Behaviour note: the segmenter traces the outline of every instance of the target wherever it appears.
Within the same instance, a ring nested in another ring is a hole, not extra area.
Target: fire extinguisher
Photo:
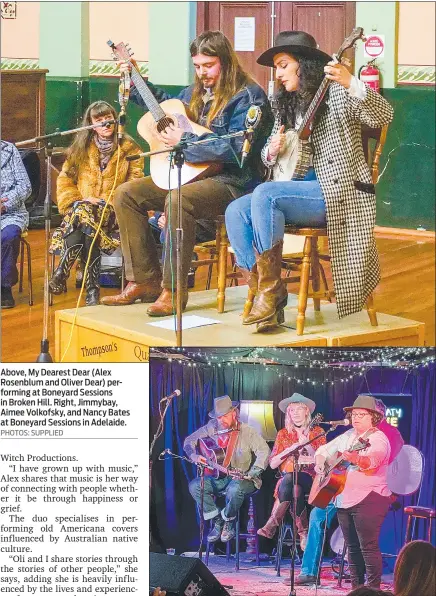
[[[359,70],[358,75],[359,79],[365,83],[375,91],[379,93],[380,87],[380,72],[372,59],[367,65],[363,65]]]

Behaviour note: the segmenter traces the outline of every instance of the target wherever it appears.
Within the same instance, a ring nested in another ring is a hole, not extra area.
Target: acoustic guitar
[[[288,130],[285,134],[286,140],[283,148],[277,157],[276,161],[270,173],[270,178],[275,181],[281,181],[300,180],[304,179],[310,167],[312,151],[312,147],[309,138],[311,134],[314,120],[316,113],[319,108],[329,86],[332,81],[330,79],[324,78],[305,114],[301,123],[297,129]],[[345,40],[335,56],[337,62],[340,62],[343,52],[347,49],[353,46],[355,42],[363,37],[363,29],[357,26]]]
[[[314,455],[303,455],[304,451],[302,449],[302,454],[298,457],[299,470],[302,471],[313,468],[315,462]],[[281,475],[288,473],[292,473],[294,468],[294,458],[288,454],[283,456],[282,462],[279,466]],[[315,426],[319,424],[323,419],[323,415],[319,413],[314,416],[309,425],[308,430],[311,430]]]
[[[139,121],[137,127],[138,132],[150,147],[150,151],[158,151],[168,149],[158,134],[171,124],[175,124],[185,132],[189,132],[198,135],[209,134],[213,132],[189,119],[183,102],[177,99],[171,99],[159,103],[153,95],[139,72],[136,62],[131,57],[131,50],[122,42],[116,45],[110,39],[107,43],[111,48],[116,59],[129,62],[131,66],[131,79],[149,111]],[[178,170],[170,161],[170,152],[150,156],[150,174],[155,184],[164,190],[175,189],[178,185]],[[194,163],[184,162],[181,171],[181,181],[182,185],[189,182],[217,174],[221,171],[223,165],[212,163]]]
[[[198,450],[201,456],[205,458],[208,468],[205,469],[205,475],[213,476],[215,478],[221,478],[225,476],[231,476],[232,478],[239,479],[252,480],[257,490],[261,487],[261,481],[259,477],[252,478],[243,472],[234,468],[227,468],[222,465],[226,454],[224,449],[218,446],[212,438],[208,437],[198,440]]]
[[[309,504],[316,506],[322,509],[326,508],[329,502],[343,491],[345,484],[349,463],[339,454],[334,460],[328,463],[326,461],[323,475],[318,475],[314,478],[308,500]],[[365,450],[370,444],[368,440],[360,438],[354,445],[348,449],[349,452]]]

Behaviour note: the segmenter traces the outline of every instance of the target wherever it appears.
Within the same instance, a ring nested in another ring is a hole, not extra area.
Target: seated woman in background
[[[319,426],[311,427],[312,415],[316,406],[314,401],[295,392],[291,397],[282,400],[278,405],[280,410],[285,413],[285,427],[278,432],[270,458],[269,466],[273,469],[279,468],[282,475],[275,488],[274,494],[275,500],[270,517],[264,527],[259,529],[257,533],[267,538],[273,538],[277,528],[283,519],[291,504],[293,494],[297,495],[296,511],[297,517],[295,521],[300,540],[300,547],[304,551],[306,545],[308,529],[308,518],[305,499],[305,494],[309,493],[314,475],[314,454],[317,448],[326,442],[325,436],[320,437],[305,447],[300,451],[300,470],[298,476],[298,484],[295,491],[293,485],[293,459],[286,456],[296,447],[314,438],[323,432]]]
[[[21,233],[27,228],[29,221],[29,215],[25,206],[25,201],[31,194],[31,183],[18,150],[13,144],[1,140],[1,176],[0,195],[1,207],[1,309],[13,308],[16,304],[12,294],[12,287],[18,282],[18,272],[16,264],[19,254]]]
[[[52,236],[51,251],[61,250],[60,261],[49,282],[50,293],[61,294],[74,262],[80,255],[83,268],[88,259],[90,248],[101,218],[104,207],[112,189],[127,181],[143,177],[143,158],[130,162],[126,161],[126,156],[141,153],[141,148],[125,133],[120,141],[118,140],[116,124],[79,132],[68,150],[66,160],[57,181],[57,201],[59,212],[64,216],[61,225]],[[99,235],[94,244],[85,281],[87,306],[99,304],[100,285],[99,283],[101,251],[110,254],[119,246],[119,240],[113,236],[117,226],[113,207],[110,203],[105,212],[104,219]],[[84,116],[82,125],[86,126],[117,118],[115,110],[111,105],[103,101],[96,101],[89,106]],[[121,151],[117,171],[118,147]]]
[[[256,296],[250,312],[244,314],[243,325],[260,324],[257,331],[264,331],[283,322],[288,296],[286,285],[281,281],[281,263],[285,223],[303,227],[327,227],[338,313],[342,317],[359,311],[380,280],[380,270],[374,233],[376,203],[374,187],[364,154],[361,137],[361,124],[377,129],[392,120],[393,110],[386,100],[355,77],[341,64],[335,64],[327,54],[319,50],[313,37],[301,31],[286,31],[278,34],[274,45],[256,60],[259,64],[273,68],[280,87],[276,95],[277,114],[272,134],[262,152],[263,163],[272,173],[275,166],[284,172],[287,165],[278,161],[286,146],[285,131],[299,127],[324,77],[332,81],[316,115],[310,138],[312,153],[307,159],[307,174],[299,173],[299,179],[282,179],[260,184],[253,192],[231,202],[226,211],[226,225],[230,242],[251,294]]]
[[[415,540],[404,545],[397,558],[394,570],[394,590],[395,596],[434,596],[436,593],[436,548],[429,542],[421,540]]]

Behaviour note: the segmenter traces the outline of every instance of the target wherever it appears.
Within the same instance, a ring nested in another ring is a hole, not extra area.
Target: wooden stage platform
[[[219,323],[183,330],[183,346],[281,346],[285,347],[314,346],[423,346],[425,325],[419,322],[378,312],[379,327],[371,327],[366,311],[338,320],[335,304],[322,303],[320,312],[314,312],[311,299],[307,309],[304,336],[297,336],[295,328],[297,296],[290,294],[285,314],[285,325],[268,333],[256,333],[255,326],[241,326],[241,314],[247,291],[246,286],[227,288],[225,313],[219,315],[216,310],[216,295],[214,291],[190,292],[188,307],[183,316],[195,315],[215,319]],[[56,312],[55,337],[55,360],[67,362],[147,362],[149,353],[149,347],[176,346],[175,331],[155,327],[149,324],[172,318],[153,318],[146,314],[147,304],[138,303],[130,306],[113,307],[101,306],[79,308],[72,336],[71,331],[75,310],[61,310]]]

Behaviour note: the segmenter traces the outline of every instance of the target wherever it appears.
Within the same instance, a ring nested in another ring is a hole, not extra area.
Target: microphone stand
[[[146,152],[127,157],[127,161],[132,161],[144,157],[148,157],[159,154],[165,153],[169,153],[173,155],[173,162],[178,169],[177,182],[177,217],[176,240],[176,347],[182,347],[182,303],[183,299],[182,284],[182,261],[183,245],[182,208],[182,167],[185,161],[184,149],[189,146],[193,146],[225,139],[229,139],[250,134],[250,129],[246,130],[219,136],[193,141],[181,141],[169,149]]]
[[[165,407],[161,415],[159,424],[155,434],[154,434],[149,450],[149,502],[151,508],[152,490],[152,467],[153,469],[152,453],[157,440],[163,432],[164,422],[165,417],[168,409],[172,402],[174,395],[172,396],[165,397],[166,401]],[[149,542],[151,545],[152,539],[151,530],[151,526],[150,524],[149,535]]]
[[[85,130],[94,129],[115,123],[116,121],[112,119],[100,123],[68,130],[66,131],[56,131],[56,132],[15,143],[15,146],[18,147],[32,143],[35,144],[47,140],[47,142],[44,147],[45,151],[46,175],[46,191],[44,203],[45,237],[44,289],[43,300],[43,327],[41,343],[41,351],[36,360],[39,363],[52,363],[53,360],[49,350],[48,328],[49,310],[49,277],[50,259],[49,255],[51,222],[51,212],[52,202],[51,195],[52,191],[51,186],[51,161],[53,150],[53,144],[49,141],[55,137],[68,135]]]

